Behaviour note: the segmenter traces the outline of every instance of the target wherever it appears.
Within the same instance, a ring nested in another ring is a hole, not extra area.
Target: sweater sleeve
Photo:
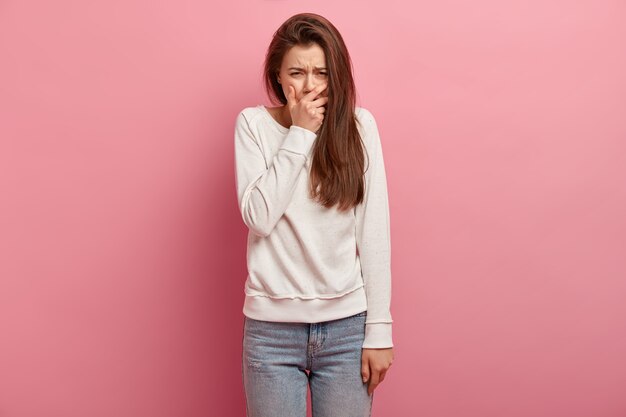
[[[236,117],[234,141],[236,180],[238,202],[243,221],[250,230],[257,235],[264,237],[269,235],[285,211],[290,202],[297,183],[297,179],[310,153],[311,148],[317,136],[314,132],[299,126],[292,125],[279,149],[268,164],[257,139],[254,135],[243,111]]]
[[[357,247],[365,286],[368,307],[366,319],[365,338],[362,348],[386,348],[393,347],[392,334],[392,318],[390,310],[391,294],[391,264],[390,219],[386,176],[381,143],[376,121],[372,113],[364,109],[365,114],[363,120],[365,135],[364,142],[370,144],[366,161],[365,183],[366,187],[364,201],[355,207]]]

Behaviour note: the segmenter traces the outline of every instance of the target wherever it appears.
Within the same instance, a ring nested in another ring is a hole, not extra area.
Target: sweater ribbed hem
[[[271,298],[271,297],[246,294],[243,309],[244,315],[256,320],[279,322],[317,323],[345,318],[367,310],[367,300],[364,285],[340,297],[307,299],[295,298]],[[386,348],[393,347],[391,323],[373,323],[365,325],[365,337],[362,348]]]
[[[311,299],[289,298],[273,298],[265,296],[254,296],[246,294],[243,309],[244,315],[257,320],[284,322],[291,322],[314,323],[339,319],[351,316],[361,312],[367,310],[367,301],[365,289],[362,285],[355,290],[337,298],[317,298]]]

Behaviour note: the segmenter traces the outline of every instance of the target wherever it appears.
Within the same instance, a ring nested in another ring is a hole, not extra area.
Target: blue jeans
[[[365,311],[349,317],[318,323],[300,323],[260,321],[244,316],[242,374],[247,406],[247,417],[306,417],[306,404],[308,384],[310,384],[312,417],[371,417],[373,395],[367,393],[367,383],[363,383],[361,373],[362,344],[364,340],[366,315]]]

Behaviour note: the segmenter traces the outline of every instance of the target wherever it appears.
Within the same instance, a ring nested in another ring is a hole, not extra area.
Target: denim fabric
[[[307,390],[310,383],[312,417],[370,417],[374,393],[370,396],[367,392],[368,385],[362,381],[361,370],[362,345],[364,340],[366,315],[365,311],[349,317],[317,323],[296,323],[261,321],[244,316],[242,375],[246,400],[247,417],[306,417]]]

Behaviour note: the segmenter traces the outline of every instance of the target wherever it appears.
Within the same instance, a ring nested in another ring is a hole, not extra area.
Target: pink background
[[[233,142],[234,117],[243,107],[269,103],[260,86],[262,58],[273,33],[290,15],[308,10],[326,16],[341,30],[354,62],[360,104],[377,117],[384,148],[391,202],[395,363],[375,395],[373,416],[468,417],[620,417],[626,415],[626,30],[624,1],[484,1],[364,2],[234,1],[28,1],[4,0],[0,10],[0,417],[149,417],[244,416],[245,410],[240,366],[246,230],[238,211],[235,192]]]

